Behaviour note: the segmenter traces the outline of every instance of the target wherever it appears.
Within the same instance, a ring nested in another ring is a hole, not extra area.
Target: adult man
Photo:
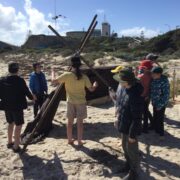
[[[129,174],[125,177],[124,176],[124,180],[137,180],[139,176],[139,172],[140,164],[139,156],[138,141],[137,136],[140,134],[141,130],[141,125],[143,106],[143,98],[141,95],[143,91],[143,87],[142,86],[135,78],[135,76],[131,69],[124,69],[120,71],[119,76],[119,81],[121,84],[124,89],[125,87],[125,92],[123,96],[121,96],[121,100],[119,104],[118,129],[119,131],[122,135],[122,145],[124,152],[124,153],[126,160],[126,165],[119,171],[122,172],[128,172],[129,170]]]
[[[20,139],[21,129],[24,122],[24,117],[23,110],[27,108],[27,104],[26,95],[29,99],[33,100],[33,97],[31,93],[25,83],[24,79],[18,76],[19,68],[19,67],[18,63],[12,62],[8,65],[9,75],[0,79],[0,91],[1,107],[5,112],[6,119],[8,123],[8,141],[7,148],[11,148],[16,152],[20,152],[20,148],[19,143],[20,145]],[[12,139],[13,134],[13,130],[14,132],[14,143]]]

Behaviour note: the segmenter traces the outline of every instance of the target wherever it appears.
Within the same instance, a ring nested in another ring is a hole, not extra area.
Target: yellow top
[[[65,85],[66,94],[67,98],[67,102],[69,102],[73,104],[85,104],[86,102],[86,93],[85,88],[90,88],[92,85],[89,79],[86,75],[83,75],[81,79],[79,80],[78,81],[76,75],[72,72],[67,72],[65,73],[64,73],[57,79],[59,83],[64,83]]]

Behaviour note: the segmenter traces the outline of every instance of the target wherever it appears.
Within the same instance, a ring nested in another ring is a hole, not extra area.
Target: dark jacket
[[[46,92],[47,94],[48,89],[47,85],[47,81],[45,77],[45,74],[43,72],[37,73],[33,72],[32,74],[31,72],[29,86],[33,94],[44,94]]]
[[[1,105],[3,110],[22,110],[27,108],[27,103],[26,96],[30,99],[31,99],[32,101],[33,97],[26,84],[24,79],[16,75],[12,76],[10,76],[4,77],[0,79],[0,93]]]
[[[126,93],[124,96],[124,101],[121,102],[124,103],[119,106],[121,106],[118,120],[119,120],[118,127],[119,132],[125,134],[129,135],[130,138],[134,138],[141,133],[141,126],[143,107],[143,98],[141,95],[143,91],[143,89],[142,85],[138,82],[136,82],[130,89],[126,89]],[[121,98],[123,98],[122,96]]]

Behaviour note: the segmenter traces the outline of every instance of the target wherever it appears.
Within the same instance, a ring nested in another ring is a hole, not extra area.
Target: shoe
[[[8,143],[7,146],[8,149],[12,149],[14,144],[15,143]]]
[[[69,146],[70,145],[74,145],[75,139],[70,140],[72,141],[68,141]]]
[[[18,153],[22,152],[22,149],[20,147],[16,148],[13,147],[12,150],[13,148],[14,153]]]
[[[129,164],[126,162],[124,167],[120,168],[122,169],[117,170],[117,173],[125,173],[129,172],[130,168]]]
[[[138,176],[137,172],[135,172],[131,170],[130,169],[129,174],[128,174],[121,180],[139,180],[139,174]]]

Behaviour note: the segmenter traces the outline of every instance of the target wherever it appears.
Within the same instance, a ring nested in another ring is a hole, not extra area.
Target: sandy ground
[[[114,114],[114,106],[110,103],[95,107],[88,106],[88,117],[85,121],[84,126],[84,135],[85,143],[84,147],[78,148],[76,145],[74,146],[67,145],[65,123],[66,125],[66,103],[62,102],[59,107],[54,122],[54,128],[45,140],[36,144],[28,146],[28,151],[21,155],[16,154],[6,148],[7,138],[7,125],[5,120],[4,113],[0,110],[0,140],[0,179],[5,180],[33,179],[34,180],[48,179],[63,180],[67,179],[72,180],[98,180],[110,179],[119,180],[125,175],[117,173],[118,168],[122,167],[124,162],[123,151],[121,145],[120,135],[114,127],[113,123],[115,119]],[[177,103],[176,105],[168,107],[166,111],[165,129],[166,133],[164,141],[160,141],[158,137],[153,131],[148,134],[142,134],[139,138],[141,154],[141,166],[142,170],[141,175],[143,180],[176,180],[180,179],[180,108],[180,104]],[[29,121],[33,120],[32,114],[32,107],[30,107],[25,112],[25,118],[26,122],[23,129]],[[0,75],[5,74],[6,65],[0,63],[1,70]],[[76,124],[74,127],[74,136],[76,139]]]

